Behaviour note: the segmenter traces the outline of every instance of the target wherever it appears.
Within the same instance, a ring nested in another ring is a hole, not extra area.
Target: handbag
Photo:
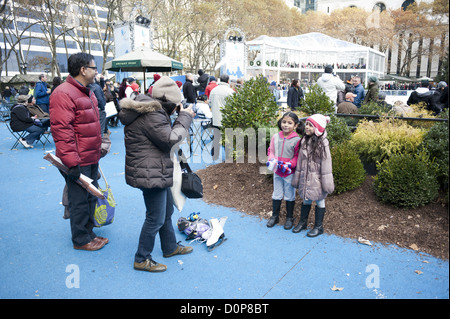
[[[111,224],[114,220],[115,211],[116,203],[113,196],[112,191],[99,165],[99,171],[102,177],[105,182],[106,187],[104,189],[99,187],[99,189],[104,195],[105,199],[97,198],[97,201],[94,214],[94,227],[100,227],[105,226]]]
[[[187,163],[181,161],[180,164],[181,169],[183,170],[182,175],[181,191],[189,198],[203,198],[203,187],[202,182],[200,178],[197,174],[193,173],[191,169]]]
[[[182,182],[182,172],[180,164],[175,154],[173,154],[172,160],[174,164],[173,175],[173,185],[171,188],[171,192],[174,204],[174,206],[179,210],[177,211],[181,212],[183,208],[186,201],[186,195],[182,192],[181,188]]]

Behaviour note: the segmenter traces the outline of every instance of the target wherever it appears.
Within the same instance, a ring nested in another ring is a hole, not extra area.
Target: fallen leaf
[[[219,187],[218,186],[217,184],[213,186],[213,190],[215,190]]]
[[[410,248],[417,251],[418,250],[418,246],[415,244],[413,244],[409,246]]]
[[[334,285],[331,289],[331,290],[336,291],[341,291],[345,288],[341,287],[343,288],[336,287],[335,283]]]
[[[382,225],[378,227],[377,230],[381,231],[388,227],[387,225]]]
[[[419,270],[415,270],[415,273],[419,274],[419,275],[423,273],[423,272]]]
[[[40,167],[40,169],[46,169],[46,167]]]
[[[361,237],[359,237],[358,240],[359,243],[371,246],[372,245],[370,241]]]

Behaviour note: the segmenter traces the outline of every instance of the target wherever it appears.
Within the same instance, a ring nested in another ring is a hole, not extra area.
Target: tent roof
[[[184,65],[180,62],[175,60],[162,54],[147,48],[140,48],[105,63],[105,69],[113,71],[132,72],[142,71],[151,72],[170,72],[174,70],[182,70]]]
[[[270,45],[276,47],[295,50],[322,51],[366,51],[370,48],[346,41],[337,39],[321,33],[314,32],[288,37],[271,37],[264,35],[260,36],[253,40],[248,42],[247,45],[264,44]]]

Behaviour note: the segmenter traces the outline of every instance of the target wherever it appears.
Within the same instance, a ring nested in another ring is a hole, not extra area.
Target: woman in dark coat
[[[22,139],[22,138],[18,141],[26,148],[33,148],[32,144],[37,140],[38,140],[45,130],[41,122],[37,119],[37,115],[32,117],[29,111],[26,106],[29,96],[21,95],[17,98],[18,104],[14,105],[11,111],[11,118],[10,125],[12,130],[16,132],[26,131],[30,133]]]
[[[292,84],[288,91],[287,99],[287,103],[290,108],[294,111],[301,106],[301,103],[304,98],[304,94],[302,88],[300,87],[300,83],[298,79],[294,79],[296,80],[293,80]]]
[[[181,109],[177,118],[172,125],[170,117],[181,105],[181,93],[176,83],[165,75],[154,86],[152,92],[153,98],[142,94],[138,95],[135,100],[126,97],[120,101],[121,110],[118,117],[124,126],[126,154],[125,171],[126,183],[131,186],[142,190],[146,209],[146,218],[141,231],[138,248],[135,256],[134,269],[155,272],[165,271],[167,267],[154,261],[151,256],[155,240],[155,236],[159,234],[164,258],[180,254],[186,254],[192,252],[192,247],[187,247],[177,244],[171,217],[173,213],[173,201],[170,188],[173,184],[173,163],[170,155],[178,148],[177,144],[186,137],[190,125],[195,114],[190,107],[186,109]]]

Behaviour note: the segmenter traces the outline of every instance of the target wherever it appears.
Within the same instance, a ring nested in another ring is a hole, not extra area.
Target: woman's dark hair
[[[68,60],[68,71],[71,76],[74,77],[79,75],[81,67],[89,65],[90,62],[94,60],[94,59],[93,55],[87,53],[81,52],[71,55]]]
[[[324,150],[323,139],[322,140],[323,135],[319,136],[312,134],[311,136],[305,135],[304,138],[304,143],[306,143],[306,148],[308,155],[312,157],[313,160],[318,161],[322,158],[322,156],[326,157],[326,154]]]
[[[285,112],[282,117],[278,120],[277,125],[280,130],[282,130],[281,125],[283,118],[286,118],[284,117],[289,116],[293,120],[295,124],[299,124],[298,125],[296,129],[296,133],[301,137],[304,135],[305,129],[305,124],[301,121],[299,119],[297,115],[293,112]]]
[[[291,86],[294,87],[296,87],[299,82],[299,79],[294,79],[292,82]]]
[[[59,77],[54,77],[53,80],[52,85],[53,83],[53,87],[55,87],[55,88],[62,83],[62,79]]]

